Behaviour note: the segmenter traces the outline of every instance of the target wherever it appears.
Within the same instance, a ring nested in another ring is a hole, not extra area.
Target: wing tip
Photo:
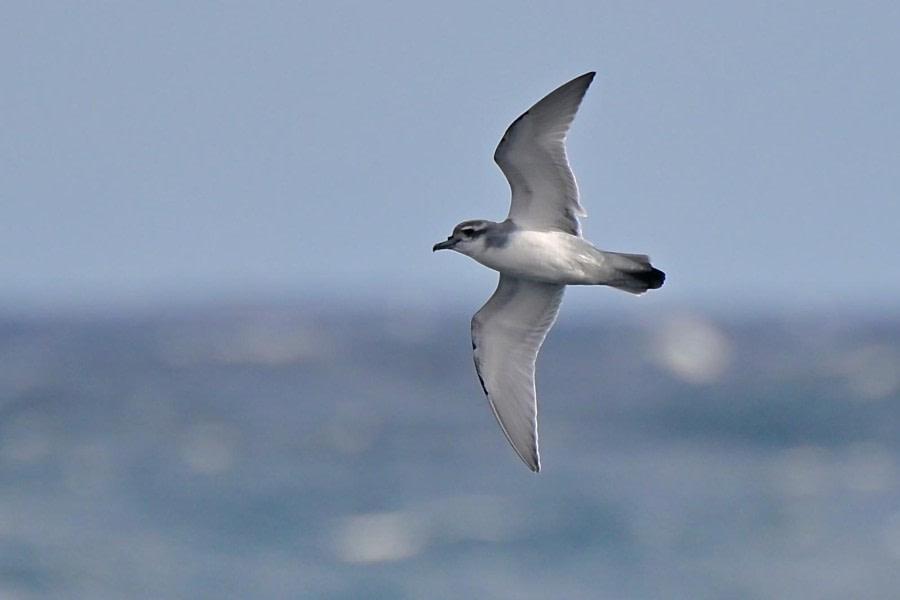
[[[540,472],[541,466],[539,447],[538,440],[537,423],[535,420],[532,442],[526,447],[520,448],[509,436],[504,427],[504,433],[507,434],[507,438],[516,453],[529,469],[536,474]]]
[[[537,435],[537,422],[534,423],[534,436],[531,443],[528,448],[520,448],[507,429],[494,403],[492,396],[489,392],[482,376],[481,376],[479,363],[476,357],[475,362],[477,376],[494,415],[505,437],[515,452],[530,470],[535,473],[540,473],[541,467],[539,449]]]
[[[590,71],[575,78],[568,83],[573,84],[577,82],[582,83],[583,81],[584,91],[586,92],[588,88],[596,77],[596,71]]]
[[[512,443],[512,440],[508,438],[512,445],[516,453],[523,462],[535,475],[541,471],[541,463],[538,448],[536,443],[531,449],[531,453],[524,452],[522,451]]]

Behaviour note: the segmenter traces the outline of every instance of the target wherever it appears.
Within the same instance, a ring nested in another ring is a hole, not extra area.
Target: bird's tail
[[[615,268],[618,277],[614,278],[608,285],[633,294],[642,294],[650,289],[659,289],[665,281],[665,273],[651,265],[650,258],[646,255],[609,252],[606,254],[611,266]]]

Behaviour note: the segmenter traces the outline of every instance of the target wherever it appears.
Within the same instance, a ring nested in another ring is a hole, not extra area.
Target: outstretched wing
[[[476,371],[495,415],[505,435],[517,453],[530,469],[536,472],[540,470],[537,424],[537,409],[535,385],[535,361],[540,348],[558,313],[565,286],[535,282],[501,274],[496,291],[472,319],[472,339]]]
[[[595,72],[589,72],[561,86],[539,101],[510,125],[495,151],[494,158],[511,186],[511,207],[508,217],[518,224],[531,229],[563,231],[575,235],[581,235],[577,216],[587,216],[580,203],[577,185],[568,162],[565,146],[566,136],[584,95],[595,76]]]

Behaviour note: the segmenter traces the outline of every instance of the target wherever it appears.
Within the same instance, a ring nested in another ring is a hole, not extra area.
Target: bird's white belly
[[[595,282],[598,263],[597,251],[587,242],[581,238],[560,232],[520,231],[511,232],[507,245],[495,248],[489,247],[473,258],[485,266],[505,274],[527,279],[558,284],[587,284]]]

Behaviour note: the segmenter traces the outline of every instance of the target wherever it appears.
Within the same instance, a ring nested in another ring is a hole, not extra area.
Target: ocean
[[[399,311],[262,305],[201,307],[128,315],[0,317],[0,600],[24,599],[475,598],[546,599],[887,599],[900,597],[900,315],[887,314],[712,316],[694,311],[597,320],[588,315],[565,316],[552,332],[538,361],[542,473],[532,474],[509,447],[486,404],[472,366],[467,314],[425,315]]]

